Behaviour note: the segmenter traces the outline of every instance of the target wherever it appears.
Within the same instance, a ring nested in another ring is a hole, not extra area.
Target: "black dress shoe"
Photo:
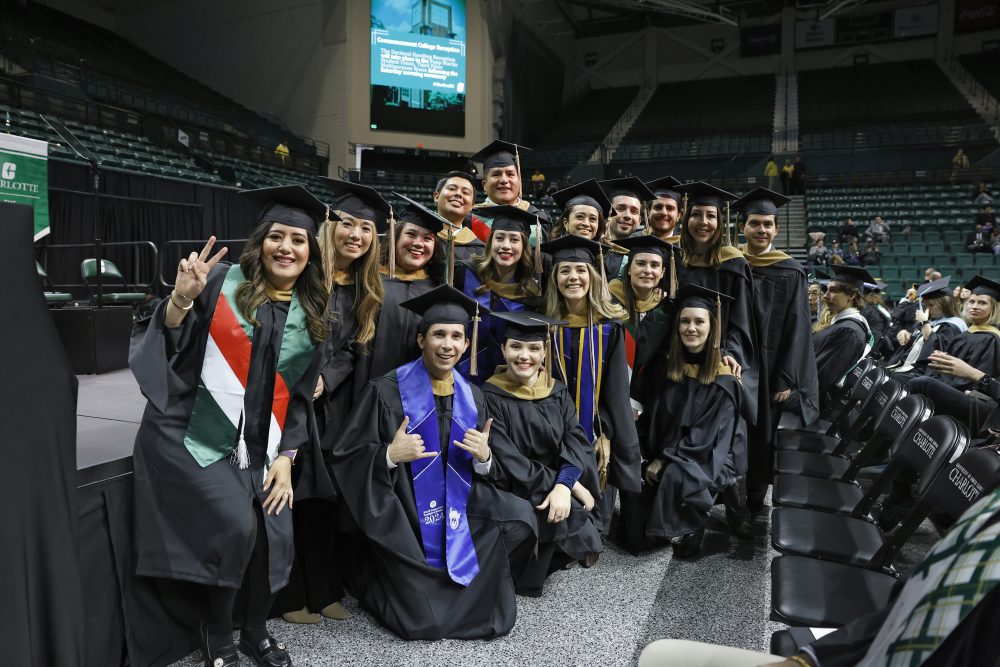
[[[277,641],[271,635],[254,645],[241,637],[239,645],[239,651],[253,660],[258,667],[292,667],[292,662],[284,644]]]
[[[239,654],[235,645],[231,643],[220,647],[213,648],[209,647],[207,628],[203,622],[200,627],[199,632],[203,653],[205,660],[205,667],[239,667],[240,663]]]
[[[675,557],[682,559],[692,559],[697,558],[700,554],[700,549],[705,531],[705,527],[703,526],[692,533],[682,536],[672,543],[673,553]]]

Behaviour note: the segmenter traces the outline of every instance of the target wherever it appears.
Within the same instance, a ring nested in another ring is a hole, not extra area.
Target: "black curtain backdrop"
[[[196,244],[166,246],[168,240],[203,240],[214,234],[221,239],[244,239],[256,222],[257,210],[233,189],[120,171],[101,170],[101,238],[105,242],[151,241],[163,255],[164,274],[170,282],[181,254],[196,249]],[[55,286],[81,285],[80,264],[83,258],[93,256],[92,249],[44,249],[50,245],[88,243],[93,241],[93,203],[88,166],[50,159],[49,164],[49,201],[51,234],[37,244],[38,257],[42,260]],[[117,265],[129,283],[157,282],[151,251],[144,248],[110,246],[102,254]],[[240,247],[229,243],[229,260],[238,257]],[[80,287],[66,289],[82,297],[86,292]],[[159,294],[166,293],[157,284],[153,290]]]

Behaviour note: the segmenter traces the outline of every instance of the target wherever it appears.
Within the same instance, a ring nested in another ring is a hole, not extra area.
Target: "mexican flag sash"
[[[222,286],[209,328],[209,334],[192,413],[184,439],[184,445],[199,464],[205,467],[234,453],[234,449],[240,449],[240,468],[249,467],[243,442],[244,402],[249,371],[254,328],[242,315],[236,305],[236,289],[245,279],[238,263],[229,268]],[[293,293],[282,336],[277,363],[267,443],[265,467],[269,467],[278,453],[290,399],[290,391],[299,381],[312,360],[315,347],[309,334],[306,315],[299,302],[297,294]]]

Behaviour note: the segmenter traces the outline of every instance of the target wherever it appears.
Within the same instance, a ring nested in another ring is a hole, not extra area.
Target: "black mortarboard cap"
[[[599,261],[601,249],[600,244],[587,238],[574,235],[567,235],[541,245],[541,251],[552,254],[553,264],[561,262],[584,262],[597,267]]]
[[[549,327],[566,325],[565,321],[554,319],[534,312],[521,310],[509,312],[494,312],[491,317],[502,319],[506,324],[504,338],[526,342],[543,341],[547,339]]]
[[[789,202],[790,198],[766,188],[758,187],[741,197],[731,204],[731,208],[746,216],[754,214],[765,215],[777,215],[781,206]]]
[[[964,287],[976,295],[984,295],[992,297],[995,301],[1000,301],[1000,283],[989,279],[981,275],[975,275]]]
[[[609,198],[613,200],[614,197],[623,195],[635,198],[642,202],[650,201],[655,199],[655,195],[639,177],[632,176],[601,181],[599,183],[606,193]]]
[[[679,304],[679,308],[690,307],[706,308],[714,311],[718,302],[733,301],[732,297],[726,294],[721,293],[693,283],[685,285],[678,290],[676,302]]]
[[[653,193],[656,197],[673,199],[679,204],[682,202],[683,196],[679,189],[681,182],[677,179],[671,176],[666,176],[644,183]]]
[[[399,213],[397,217],[397,223],[411,223],[436,234],[440,232],[448,222],[435,211],[433,211],[413,200],[396,192],[391,193],[406,202],[406,206]]]
[[[917,295],[921,298],[937,298],[952,295],[949,288],[950,284],[951,276],[947,276],[936,280],[925,283],[917,288]]]
[[[715,206],[721,209],[724,202],[735,200],[736,196],[729,192],[705,182],[701,181],[697,181],[683,184],[679,186],[679,190],[688,195],[688,205],[698,205]]]
[[[424,332],[428,326],[435,324],[468,324],[477,314],[489,314],[489,310],[462,292],[449,285],[442,285],[401,303],[400,306],[417,314],[422,317],[419,329]]]
[[[626,248],[629,252],[631,256],[641,253],[650,253],[659,255],[665,259],[669,257],[671,253],[675,251],[675,246],[652,235],[641,235],[628,237],[624,239],[616,240],[615,244]]]
[[[315,233],[319,224],[323,221],[327,213],[327,206],[301,185],[291,185],[242,191],[238,194],[247,198],[260,208],[259,224],[275,222],[302,229]]]
[[[537,223],[537,217],[534,213],[530,213],[515,206],[505,205],[482,207],[475,212],[491,220],[491,231],[515,231],[530,235],[530,228]]]
[[[374,222],[377,233],[385,233],[387,229],[387,220],[391,212],[391,206],[374,188],[362,184],[325,177],[320,177],[329,189],[337,198],[332,205],[333,209],[343,211],[356,218]]]
[[[875,284],[875,280],[868,271],[860,267],[848,266],[838,266],[834,268],[834,281],[850,285],[860,292],[863,292],[865,283]]]
[[[590,179],[557,191],[551,195],[554,200],[565,212],[577,205],[587,205],[599,210],[602,216],[607,216],[611,207],[611,202],[605,191],[595,179]]]
[[[495,140],[469,158],[471,162],[480,162],[483,166],[484,174],[491,169],[501,167],[516,166],[517,162],[515,156],[529,148],[500,140]]]

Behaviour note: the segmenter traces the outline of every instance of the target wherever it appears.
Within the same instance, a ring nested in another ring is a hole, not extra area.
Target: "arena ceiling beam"
[[[825,4],[819,15],[819,20],[824,20],[843,12],[854,8],[866,3],[868,0],[831,0]]]
[[[713,8],[685,0],[603,0],[602,5],[624,8],[635,11],[642,11],[676,15],[711,23],[719,23],[738,27],[738,23],[731,10],[721,5]]]

